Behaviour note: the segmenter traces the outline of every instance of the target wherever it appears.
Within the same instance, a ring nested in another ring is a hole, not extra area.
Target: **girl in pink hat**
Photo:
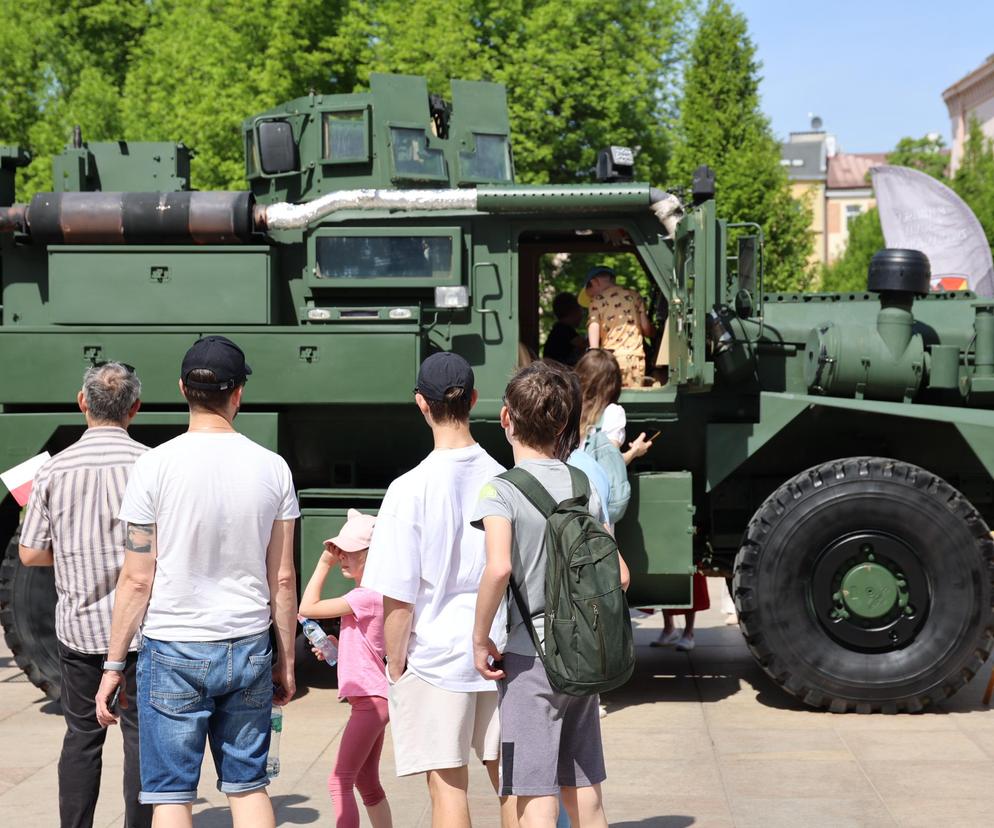
[[[392,828],[391,811],[379,779],[379,763],[388,717],[388,688],[384,667],[383,606],[381,595],[360,585],[375,518],[350,508],[347,521],[338,535],[325,541],[325,548],[300,600],[299,612],[303,616],[316,619],[341,618],[338,670],[339,698],[347,698],[351,706],[351,714],[342,736],[334,767],[329,779],[329,790],[334,805],[337,828],[359,828],[359,813],[353,789],[358,789],[373,828]],[[321,594],[326,577],[336,561],[340,566],[343,576],[355,581],[356,587],[340,598],[322,599]]]

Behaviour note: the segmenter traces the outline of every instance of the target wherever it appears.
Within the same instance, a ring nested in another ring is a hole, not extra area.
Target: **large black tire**
[[[954,693],[971,679],[990,655],[994,641],[994,558],[994,548],[988,526],[965,497],[942,479],[918,466],[885,458],[861,457],[832,461],[798,474],[769,496],[750,522],[735,564],[734,595],[745,640],[762,667],[778,684],[811,706],[838,712],[915,712]],[[861,612],[851,613],[852,572],[869,598],[878,581],[859,580],[871,567],[893,596],[893,584],[902,584],[903,605],[894,600],[888,614],[870,619],[880,608],[858,603]]]
[[[16,663],[25,673],[31,682],[40,689],[51,699],[58,700],[60,696],[60,678],[58,648],[55,630],[55,612],[56,596],[53,569],[49,567],[25,567],[20,562],[18,554],[19,535],[15,534],[9,543],[0,568],[0,621],[3,625],[5,641],[12,652]]]

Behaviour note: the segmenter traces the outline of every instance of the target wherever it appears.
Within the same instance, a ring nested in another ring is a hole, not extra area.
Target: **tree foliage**
[[[811,280],[808,258],[812,247],[810,206],[792,198],[787,175],[780,163],[780,149],[759,103],[760,68],[744,16],[733,9],[728,0],[709,0],[701,17],[688,55],[676,127],[670,181],[688,187],[695,167],[705,163],[715,171],[718,212],[733,222],[753,221],[761,225],[765,240],[766,284],[773,289],[801,289]]]
[[[644,179],[662,182],[669,148],[667,128],[674,104],[674,67],[681,41],[686,0],[424,0],[381,0],[368,4],[353,4],[346,26],[371,47],[360,56],[357,75],[361,83],[375,70],[425,75],[433,91],[446,94],[450,77],[502,82],[507,87],[516,170],[519,180],[528,183],[566,183],[589,179],[598,150],[610,143],[638,147],[637,174]]]
[[[925,173],[940,180],[944,180],[950,156],[944,150],[944,142],[941,136],[932,133],[920,138],[903,137],[892,152],[887,155],[887,164],[912,168]]]
[[[669,148],[668,129],[675,103],[674,74],[689,0],[277,0],[263,5],[244,0],[205,3],[200,0],[43,0],[33,3],[0,0],[0,141],[30,146],[37,159],[20,179],[19,198],[50,187],[50,157],[60,151],[75,124],[81,124],[85,140],[182,140],[197,151],[193,180],[199,188],[244,188],[240,124],[245,118],[314,88],[328,94],[364,87],[372,71],[390,71],[427,75],[432,90],[446,94],[450,77],[500,81],[508,87],[517,175],[524,182],[588,181],[597,150],[610,143],[639,147],[637,173],[644,179],[663,182]]]
[[[240,128],[242,120],[286,100],[306,94],[310,87],[330,92],[351,91],[351,75],[328,82],[338,65],[336,32],[342,4],[320,0],[274,0],[267,4],[238,0],[207,4],[199,0],[173,0],[155,3],[150,22],[133,53],[124,86],[123,119],[126,137],[135,140],[182,140],[197,152],[193,176],[198,189],[235,189],[244,187],[244,152]]]
[[[122,136],[121,96],[128,65],[127,55],[149,21],[149,4],[141,0],[38,0],[30,3],[0,0],[0,141],[24,144],[32,149],[35,158],[19,179],[19,191],[27,194],[51,187],[51,156],[60,151],[75,124],[81,125],[85,134],[97,140]]]
[[[862,291],[866,290],[869,263],[873,255],[885,246],[878,208],[875,207],[853,218],[849,225],[849,235],[847,247],[841,256],[829,266],[822,270],[821,289],[827,292],[841,292]]]
[[[960,165],[955,173],[951,186],[971,208],[983,227],[989,243],[994,249],[994,142],[987,138],[976,118],[970,118],[968,132]]]

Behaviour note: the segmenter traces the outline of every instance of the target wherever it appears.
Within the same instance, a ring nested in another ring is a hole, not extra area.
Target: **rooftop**
[[[827,151],[824,141],[792,141],[781,144],[781,165],[786,168],[789,180],[824,180],[826,176]]]
[[[868,176],[871,167],[886,163],[887,153],[865,153],[861,154],[843,153],[838,153],[828,160],[827,183],[827,189],[854,189],[871,187]]]
[[[990,55],[983,63],[943,91],[942,96],[948,107],[953,99],[985,80],[994,77],[994,55]]]

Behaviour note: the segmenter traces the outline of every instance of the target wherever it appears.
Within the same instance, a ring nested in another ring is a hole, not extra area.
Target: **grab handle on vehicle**
[[[478,269],[485,267],[493,268],[497,281],[499,287],[500,281],[499,270],[496,264],[492,262],[475,262],[472,269],[471,291],[474,311],[480,314],[499,314],[496,309],[483,307],[483,297],[478,297],[477,284],[477,273]],[[475,303],[479,301],[479,308]]]

